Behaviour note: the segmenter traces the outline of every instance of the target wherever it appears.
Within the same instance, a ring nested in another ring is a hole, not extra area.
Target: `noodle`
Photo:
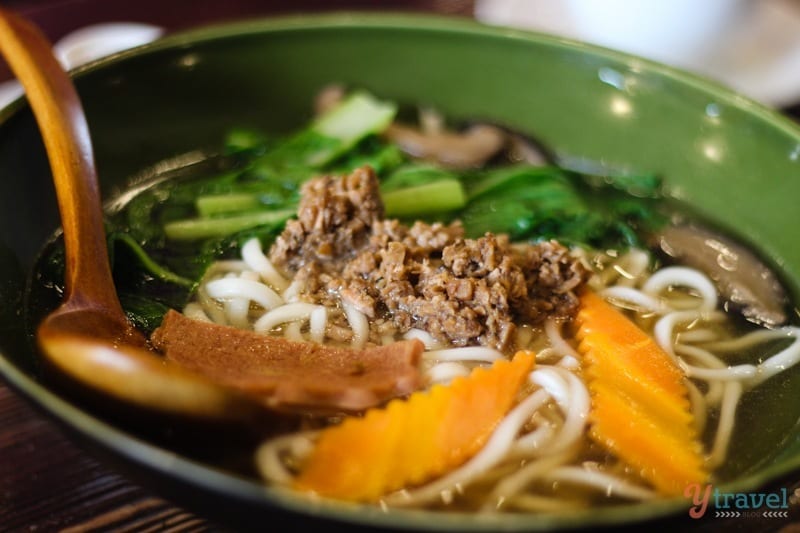
[[[369,336],[369,323],[365,315],[349,304],[342,302],[342,306],[348,321],[353,331],[352,344],[353,348],[360,348],[364,346]]]
[[[447,383],[460,376],[466,376],[470,372],[468,368],[462,364],[454,362],[443,362],[433,366],[427,371],[425,375],[427,382],[432,383]]]
[[[497,350],[491,348],[481,347],[463,347],[459,348],[438,349],[425,352],[425,358],[440,361],[470,361],[493,362],[504,358],[503,354]]]
[[[416,339],[422,341],[426,349],[431,350],[436,348],[441,347],[441,343],[435,339],[432,335],[425,331],[416,328],[412,328],[403,335],[403,339]]]
[[[200,303],[195,302],[191,302],[184,307],[183,313],[189,318],[200,321],[207,322],[213,322],[208,316]]]
[[[571,372],[564,369],[554,367],[552,368],[541,368],[531,373],[531,381],[542,386],[554,398],[564,414],[565,419],[559,433],[549,445],[552,451],[557,451],[573,444],[582,438],[586,424],[590,406],[589,393],[582,381]]]
[[[720,411],[719,422],[710,455],[708,461],[709,466],[713,468],[722,465],[726,459],[735,421],[735,415],[742,392],[742,384],[736,381],[731,381],[725,384]]]
[[[503,506],[515,501],[523,490],[534,481],[540,479],[555,468],[571,461],[576,454],[574,450],[569,450],[531,462],[507,476],[497,483],[487,499],[483,509],[485,511],[499,510]]]
[[[654,491],[632,484],[613,476],[592,469],[575,467],[559,467],[547,473],[545,477],[551,481],[572,483],[585,485],[604,492],[607,497],[615,496],[635,500],[647,500],[656,497]]]
[[[780,330],[793,339],[792,344],[788,347],[767,359],[767,360],[758,365],[759,374],[748,385],[755,386],[783,371],[795,365],[800,359],[800,329],[791,327],[787,327]]]
[[[233,327],[244,329],[249,327],[248,314],[250,306],[249,300],[242,298],[234,298],[226,301],[223,306],[227,321]]]
[[[632,304],[642,310],[658,314],[662,314],[668,309],[660,300],[635,288],[623,286],[613,286],[603,289],[600,293],[604,298],[612,300],[618,300]]]
[[[565,340],[561,334],[561,329],[558,323],[553,320],[547,320],[545,323],[545,332],[553,350],[564,358],[569,357],[573,358],[577,362],[580,358],[580,356],[576,350]]]
[[[299,322],[296,321],[287,323],[284,329],[284,335],[287,339],[298,342],[301,342],[305,340],[301,331],[301,326]]]
[[[313,312],[319,309],[325,309],[320,306],[312,304],[300,302],[296,302],[286,304],[276,307],[263,315],[253,324],[253,329],[257,332],[265,333],[268,332],[280,324],[297,321],[305,321],[309,320]]]
[[[696,270],[686,267],[665,267],[653,274],[642,286],[642,291],[648,294],[657,295],[671,287],[683,286],[693,289],[700,295],[702,302],[698,307],[702,310],[709,311],[714,310],[717,306],[717,292],[713,283],[703,274]]]
[[[693,324],[704,321],[721,321],[725,319],[725,315],[720,312],[713,312],[707,313],[692,310],[688,311],[675,311],[665,314],[656,324],[654,328],[653,334],[660,347],[674,358],[676,358],[674,346],[675,330],[678,325],[689,323],[689,328]]]
[[[310,339],[314,342],[320,343],[324,342],[326,326],[328,319],[328,310],[323,306],[316,306],[311,312],[309,316],[309,333]]]
[[[266,309],[273,309],[283,304],[283,299],[271,288],[259,282],[245,279],[223,278],[210,281],[205,285],[206,291],[211,298],[220,299],[240,298],[252,300],[261,306]]]
[[[698,388],[697,385],[690,381],[687,381],[687,385],[689,393],[689,397],[696,430],[697,430],[698,434],[702,434],[706,426],[708,418],[708,408],[710,404]],[[720,388],[720,397],[721,395],[721,386]]]
[[[303,283],[299,280],[296,280],[286,287],[282,294],[284,301],[288,302],[297,301],[299,294],[303,287]]]
[[[243,261],[254,271],[258,273],[264,282],[279,291],[285,290],[289,285],[289,281],[281,275],[265,255],[264,256],[259,239],[249,239],[243,246],[241,252]]]
[[[293,475],[281,456],[288,454],[300,460],[311,452],[313,445],[312,439],[316,432],[304,432],[282,436],[268,440],[259,447],[256,452],[257,462],[259,466],[261,475],[266,479],[274,483],[285,484],[291,482]]]

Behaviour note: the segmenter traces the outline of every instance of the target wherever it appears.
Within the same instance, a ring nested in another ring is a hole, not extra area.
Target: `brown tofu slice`
[[[418,340],[399,341],[389,345],[365,348],[360,350],[334,347],[308,342],[297,342],[277,337],[191,319],[171,309],[166,315],[161,325],[151,336],[151,343],[169,359],[216,382],[238,390],[271,408],[282,410],[307,410],[323,413],[364,410],[383,403],[395,397],[409,394],[419,387],[421,380],[419,362],[425,346]]]

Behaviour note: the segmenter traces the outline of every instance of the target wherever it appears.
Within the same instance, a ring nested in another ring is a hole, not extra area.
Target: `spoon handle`
[[[100,306],[108,313],[118,317],[125,317],[114,289],[108,257],[100,195],[88,125],[79,98],[71,80],[53,54],[51,45],[43,34],[34,26],[8,10],[0,8],[0,50],[24,88],[42,134],[53,175],[64,232],[66,261],[65,270],[65,306]]]

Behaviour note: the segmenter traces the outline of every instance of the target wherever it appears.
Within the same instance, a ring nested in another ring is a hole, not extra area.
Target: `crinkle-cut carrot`
[[[414,393],[406,400],[393,400],[385,408],[369,410],[362,418],[350,417],[340,424],[323,430],[312,452],[294,483],[297,489],[314,492],[322,496],[353,501],[373,501],[390,492],[422,483],[439,476],[460,465],[481,449],[495,428],[515,402],[518,391],[534,364],[534,354],[520,350],[511,361],[498,361],[488,368],[476,368],[468,376],[457,378],[448,385],[435,385],[428,390]]]
[[[707,477],[700,443],[683,428],[673,428],[634,400],[598,384],[593,391],[593,412],[590,417],[592,424],[589,433],[592,439],[600,443],[631,466],[643,478],[651,482],[658,491],[666,495],[681,495],[689,484],[706,482]]]
[[[584,291],[577,316],[579,349],[583,356],[583,366],[592,398],[592,407],[589,417],[591,438],[629,465],[660,492],[667,495],[681,495],[688,484],[705,482],[709,476],[704,464],[702,445],[698,438],[690,405],[685,377],[671,357],[658,346],[654,340],[623,314],[592,292]]]

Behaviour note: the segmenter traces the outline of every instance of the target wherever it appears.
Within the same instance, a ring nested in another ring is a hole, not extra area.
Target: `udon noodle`
[[[591,403],[573,336],[563,331],[570,326],[549,319],[541,328],[520,327],[516,335],[516,347],[536,351],[536,368],[529,374],[524,395],[502,421],[478,454],[456,469],[431,482],[387,495],[381,504],[392,507],[445,506],[453,502],[485,511],[557,511],[602,499],[645,501],[658,496],[614,458],[600,452],[587,440],[587,418]],[[732,336],[731,318],[718,309],[716,288],[704,273],[684,266],[666,266],[652,272],[650,252],[635,248],[621,255],[596,254],[574,250],[593,271],[589,286],[635,319],[675,361],[689,380],[691,406],[699,434],[707,434],[707,466],[712,470],[724,463],[731,443],[738,405],[743,394],[796,363],[800,357],[799,329],[792,326],[757,330],[742,336]],[[307,341],[345,343],[359,348],[368,338],[368,317],[348,305],[329,307],[303,302],[298,284],[282,276],[265,255],[256,239],[245,244],[239,261],[218,261],[209,271],[184,313],[194,318]],[[476,366],[488,364],[511,355],[483,346],[447,347],[424,331],[414,328],[403,335],[424,341],[424,372],[426,387],[466,375]],[[257,451],[257,460],[262,476],[272,484],[287,485],[314,444],[316,431],[304,431],[271,439]],[[757,348],[763,350],[778,340],[789,344],[758,364],[730,364],[727,359],[731,353]],[[350,328],[331,327],[330,318],[343,315]],[[382,342],[393,342],[395,337],[387,334]],[[714,427],[706,427],[716,411]]]

